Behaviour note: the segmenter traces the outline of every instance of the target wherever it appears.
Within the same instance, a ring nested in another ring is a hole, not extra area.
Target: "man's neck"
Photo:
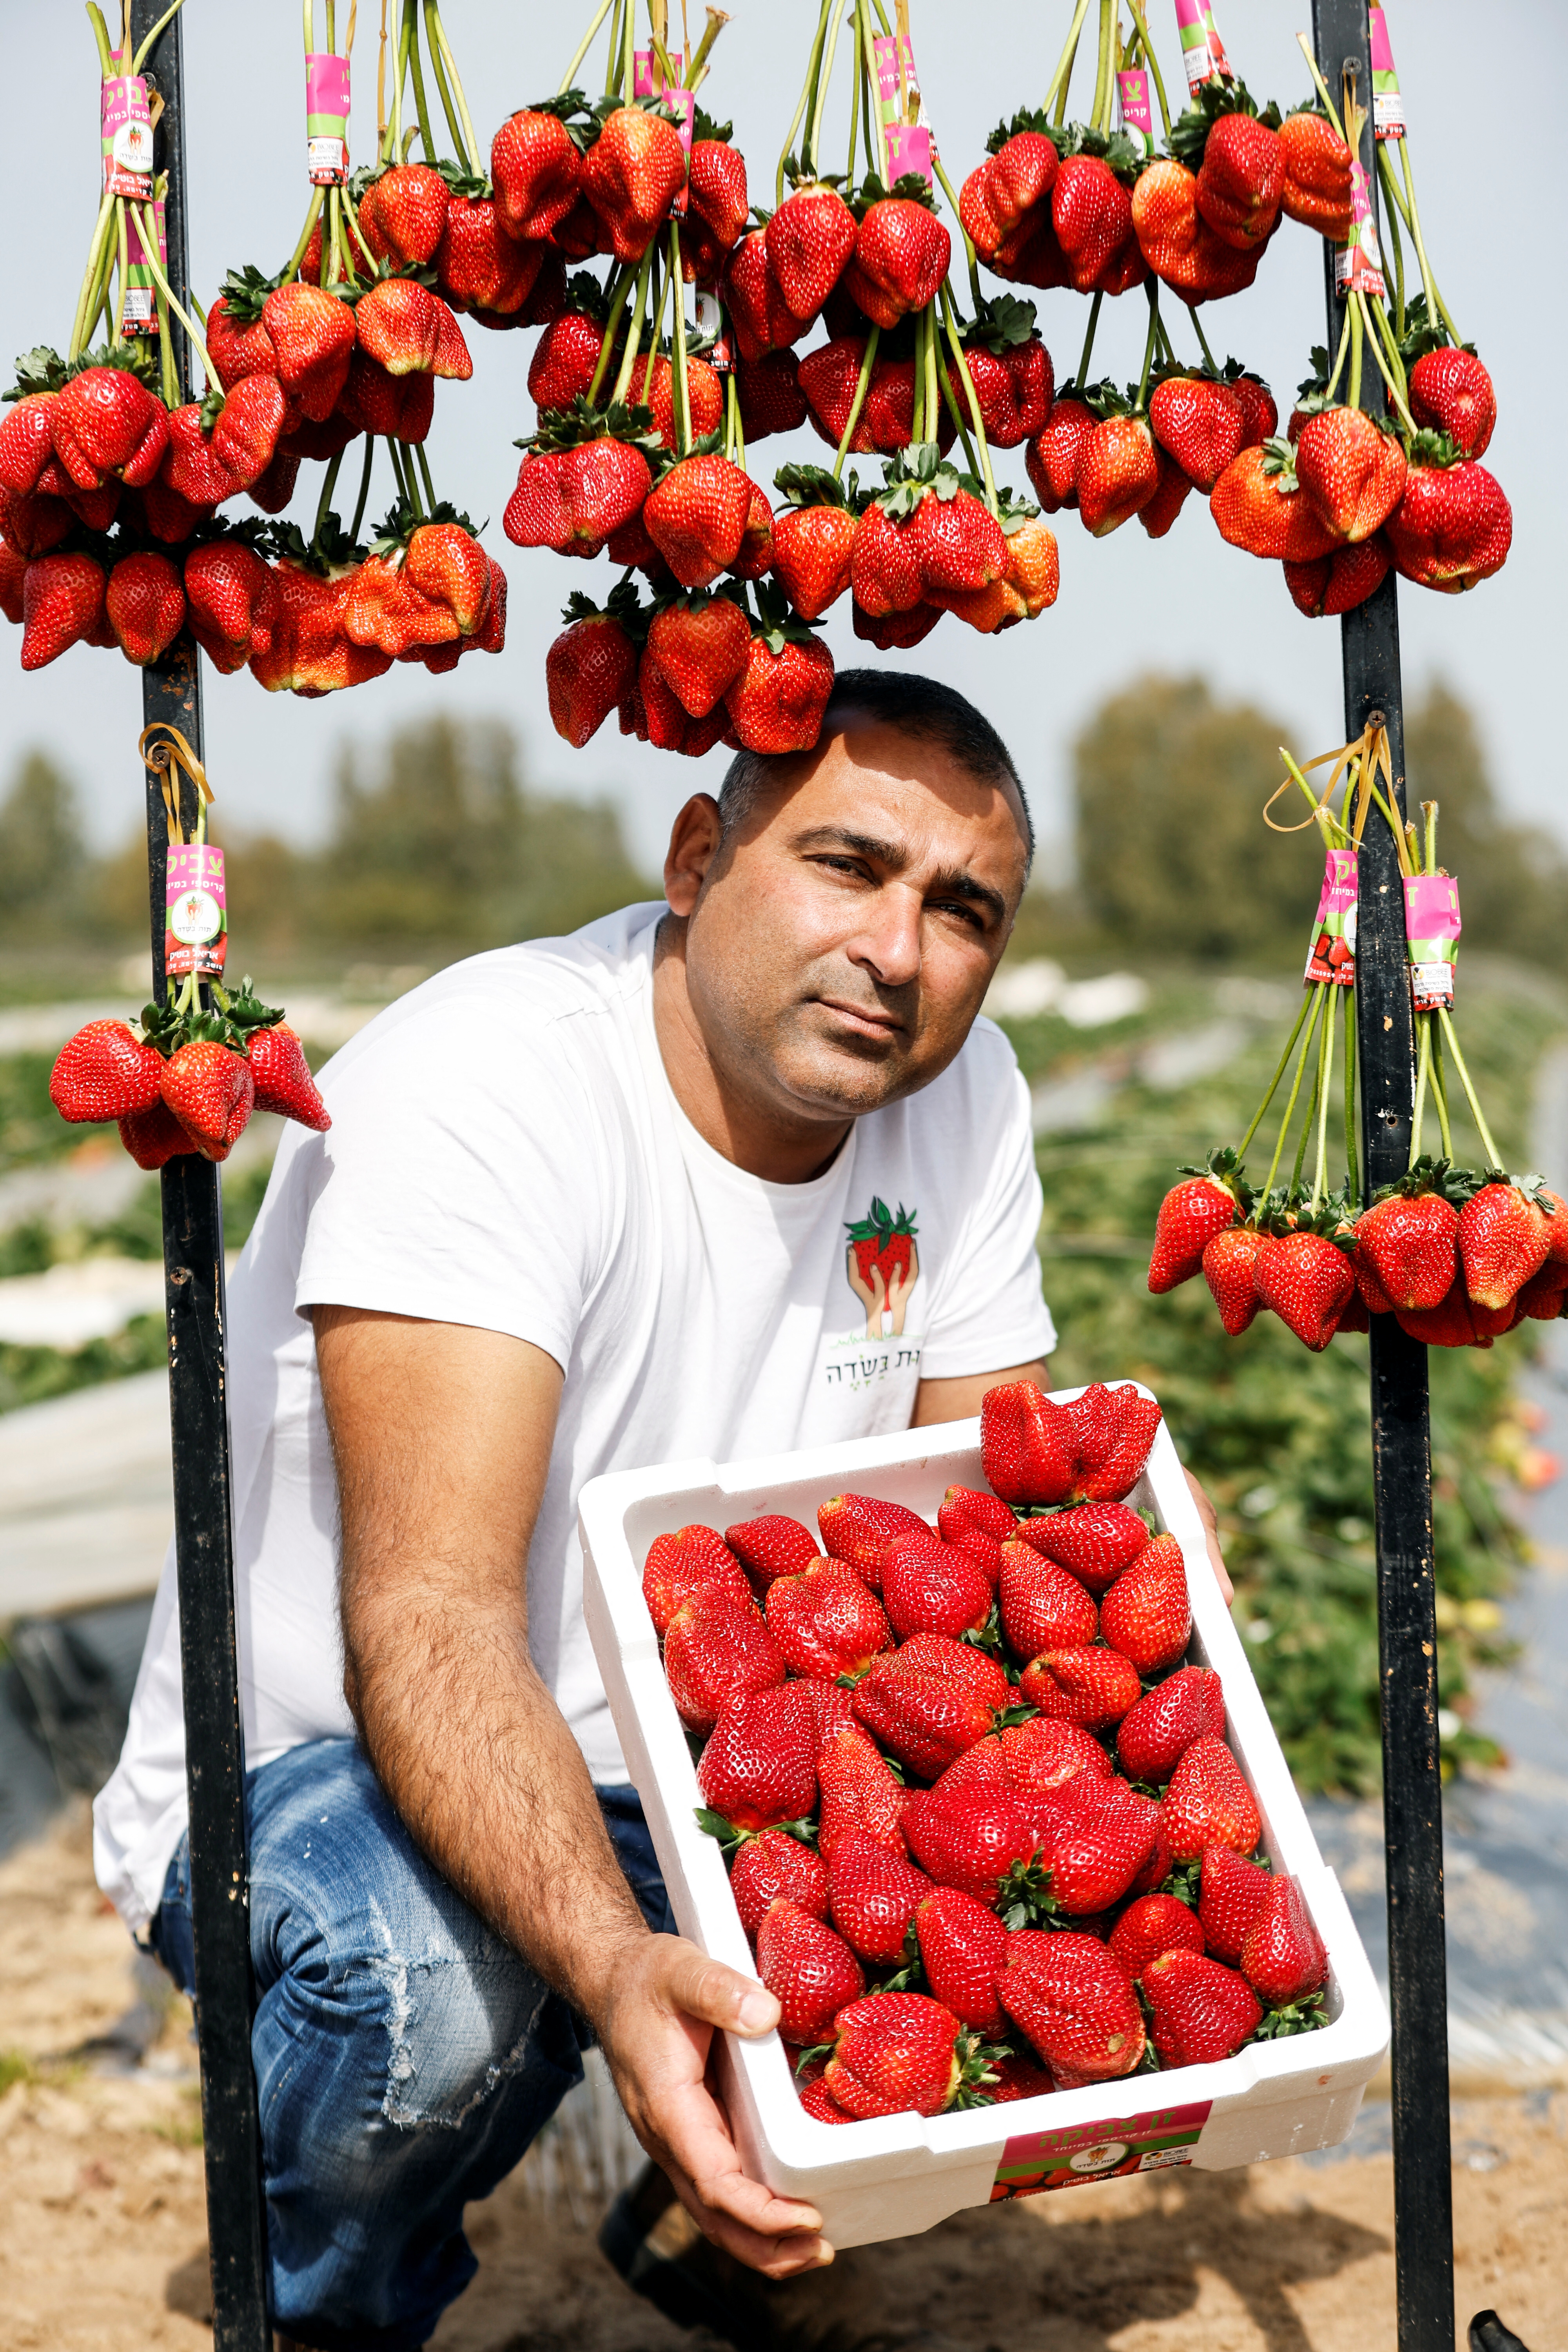
[[[653,979],[655,1033],[665,1070],[679,1107],[704,1140],[723,1158],[748,1173],[773,1183],[805,1183],[825,1171],[836,1157],[854,1122],[848,1118],[832,1123],[789,1116],[720,1072],[711,1056],[688,990],[684,924],[667,914],[658,926]]]

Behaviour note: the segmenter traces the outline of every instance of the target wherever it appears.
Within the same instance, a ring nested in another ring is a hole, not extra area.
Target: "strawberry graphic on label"
[[[906,1211],[900,1202],[896,1216],[879,1197],[873,1195],[868,1216],[847,1223],[847,1280],[868,1309],[867,1336],[875,1339],[884,1336],[884,1315],[890,1312],[892,1335],[902,1335],[909,1297],[920,1278],[914,1210]]]

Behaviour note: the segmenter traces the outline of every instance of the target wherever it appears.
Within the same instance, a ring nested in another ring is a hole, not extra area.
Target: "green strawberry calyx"
[[[57,391],[88,371],[109,369],[129,373],[148,389],[161,394],[161,377],[155,341],[137,336],[83,352],[72,360],[63,361],[50,347],[37,347],[17,357],[16,383],[0,397],[6,404],[37,394]]]
[[[1037,313],[1036,304],[1005,292],[982,299],[974,318],[963,328],[961,340],[965,349],[981,345],[998,357],[1009,350],[1027,345],[1036,334]]]
[[[720,1843],[729,1855],[761,1832],[742,1829],[712,1808],[700,1807],[693,1811],[700,1830]],[[769,1825],[815,1847],[816,1832],[815,1822],[806,1817]]]
[[[954,2053],[958,2068],[958,2081],[945,2112],[954,2112],[994,2104],[994,2086],[999,2079],[995,2071],[995,2062],[1012,2055],[1012,2045],[985,2042],[974,2030],[965,2029],[958,2035]]]
[[[430,525],[456,526],[476,539],[479,535],[468,516],[446,500],[439,501],[426,514],[417,513],[408,502],[398,499],[389,509],[373,537],[369,553],[384,560],[401,562],[414,534]]]
[[[994,156],[1014,137],[1032,132],[1045,137],[1059,147],[1062,132],[1061,126],[1054,123],[1046,109],[1017,110],[1010,121],[1000,121],[986,140],[986,153]]]
[[[284,1008],[266,1005],[255,996],[249,974],[245,975],[237,992],[228,992],[216,978],[209,984],[214,1003],[208,1007],[184,1003],[177,994],[174,977],[168,978],[164,1003],[144,1004],[140,1019],[129,1024],[137,1039],[169,1059],[189,1044],[216,1043],[241,1055],[247,1055],[250,1037],[284,1021]]]
[[[728,145],[732,137],[733,121],[718,122],[707,113],[700,104],[694,106],[692,140]]]
[[[1300,489],[1296,469],[1296,455],[1294,446],[1286,436],[1277,435],[1264,440],[1262,470],[1281,497],[1295,495]]]
[[[237,326],[245,327],[259,323],[266,298],[284,283],[284,272],[269,277],[264,276],[254,265],[247,264],[237,270],[231,270],[226,274],[219,289],[228,319]]]
[[[1319,1991],[1300,2001],[1269,2009],[1249,2040],[1258,2042],[1289,2037],[1326,2027],[1330,2021],[1324,2005],[1324,1994]]]
[[[1063,162],[1083,155],[1103,161],[1117,179],[1131,187],[1151,161],[1141,142],[1135,142],[1124,130],[1111,134],[1089,124],[1077,122],[1052,131],[1051,137]]]
[[[1184,1163],[1178,1170],[1178,1174],[1185,1176],[1210,1177],[1234,1193],[1245,1213],[1249,1211],[1257,1196],[1254,1189],[1244,1181],[1244,1165],[1235,1147],[1225,1145],[1212,1148],[1203,1164]]]
[[[1259,121],[1269,130],[1278,131],[1282,118],[1274,101],[1260,110],[1242,81],[1233,79],[1216,79],[1201,86],[1169,131],[1168,152],[1195,174],[1200,168],[1210,132],[1222,117],[1239,114]]]
[[[1405,439],[1408,463],[1413,469],[1447,470],[1468,460],[1466,454],[1447,432],[1433,428],[1424,428]]]
[[[289,522],[275,522],[271,533],[274,560],[289,564],[294,569],[310,571],[327,578],[338,577],[363,562],[369,550],[350,539],[336,510],[329,510],[308,542],[299,525]]]
[[[963,486],[959,473],[952,462],[942,457],[936,442],[921,442],[898,451],[884,467],[884,489],[875,497],[891,520],[908,520],[929,492],[944,502],[952,499]]]
[[[784,158],[784,169],[785,180],[793,194],[805,194],[824,190],[838,193],[847,184],[847,175],[822,172],[807,165],[792,151]]]
[[[869,210],[878,204],[889,201],[915,203],[931,211],[935,212],[934,193],[921,173],[914,173],[902,174],[889,187],[876,172],[868,172],[858,187],[847,193],[846,200],[858,220],[863,220]]]
[[[602,406],[590,404],[580,393],[567,407],[545,411],[540,417],[535,434],[517,439],[512,446],[537,455],[554,454],[605,438],[617,439],[641,449],[652,461],[656,452],[668,457],[649,407],[616,401]]]
[[[643,605],[636,583],[622,579],[609,593],[602,608],[584,590],[572,591],[561,616],[568,625],[607,619],[617,625],[633,643],[639,646],[645,641],[655,607]]]
[[[1407,370],[1419,359],[1431,352],[1449,348],[1458,348],[1474,356],[1476,346],[1468,342],[1457,345],[1441,316],[1433,317],[1429,311],[1426,295],[1423,292],[1412,298],[1406,308],[1405,333],[1397,346]]]
[[[999,1882],[997,1893],[992,1906],[1010,1932],[1024,1927],[1053,1928],[1068,1927],[1068,1919],[1051,1891],[1049,1868],[1034,1860],[1012,1863]]]
[[[858,473],[851,471],[847,485],[835,478],[829,469],[811,463],[791,462],[779,467],[774,476],[774,486],[794,507],[807,507],[816,505],[844,508],[854,513],[861,507]]]
[[[760,580],[754,583],[757,615],[751,616],[742,582],[733,584],[742,592],[734,599],[752,619],[753,642],[761,642],[774,656],[782,655],[787,644],[804,645],[816,642],[815,628],[794,612],[784,588],[770,579]]]
[[[1195,1859],[1174,1866],[1157,1891],[1173,1897],[1194,1910],[1197,1908],[1201,1889],[1201,1863]]]

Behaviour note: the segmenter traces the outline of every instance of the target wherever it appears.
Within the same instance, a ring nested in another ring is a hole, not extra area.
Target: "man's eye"
[[[929,902],[938,910],[955,915],[968,926],[978,932],[985,929],[984,920],[979,909],[967,900],[953,899]]]

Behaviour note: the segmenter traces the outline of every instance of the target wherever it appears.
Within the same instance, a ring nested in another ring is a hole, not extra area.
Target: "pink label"
[[[1151,154],[1154,152],[1154,138],[1150,100],[1150,79],[1146,71],[1140,68],[1120,71],[1117,76],[1123,129]]]
[[[1394,71],[1394,68],[1384,11],[1381,6],[1374,5],[1370,7],[1370,59],[1373,71]]]
[[[170,973],[216,976],[224,970],[227,940],[223,849],[207,844],[167,849],[165,965]]]
[[[1402,139],[1405,132],[1406,121],[1384,9],[1374,4],[1370,10],[1370,47],[1373,100],[1373,123],[1375,137],[1380,141]]]
[[[133,212],[126,215],[129,265],[132,268],[144,267],[147,258],[138,216]],[[163,198],[158,197],[153,206],[157,239],[157,260],[166,268],[167,257],[165,214]]]
[[[655,79],[656,61],[655,53],[650,49],[634,51],[634,97],[647,98],[657,95],[663,86],[661,75],[657,84]]]
[[[1343,849],[1329,846],[1326,850],[1324,876],[1304,974],[1306,984],[1327,982],[1349,987],[1354,982],[1358,892],[1358,852],[1352,847]]]
[[[1406,938],[1412,944],[1457,940],[1462,931],[1457,881],[1445,875],[1421,875],[1404,880]]]
[[[1335,251],[1335,283],[1341,292],[1357,289],[1382,299],[1385,292],[1379,240],[1365,170],[1359,161],[1353,161],[1351,167],[1352,219],[1354,226],[1351,238]]]
[[[888,152],[889,185],[901,176],[913,173],[921,176],[929,187],[934,184],[930,131],[928,126],[896,123],[887,125],[885,134]]]
[[[907,93],[916,100],[916,110],[919,115],[920,86],[910,44],[895,35],[873,36],[874,64],[879,99],[885,123],[899,121],[904,111],[900,103],[900,54]]]
[[[103,186],[107,192],[143,198],[150,194],[153,164],[153,141],[146,83],[141,76],[121,76],[103,79],[100,90],[100,144],[103,162]]]
[[[1015,2137],[1006,2141],[992,2191],[992,2201],[1000,2201],[1114,2177],[1187,2164],[1211,2111],[1212,2103],[1205,2102]]]
[[[1212,68],[1216,73],[1229,78],[1231,71],[1224,45],[1217,29],[1212,5],[1206,0],[1203,12],[1205,27]]]
[[[345,121],[351,110],[349,58],[330,53],[311,53],[306,57],[307,112],[310,115],[321,115]]]

